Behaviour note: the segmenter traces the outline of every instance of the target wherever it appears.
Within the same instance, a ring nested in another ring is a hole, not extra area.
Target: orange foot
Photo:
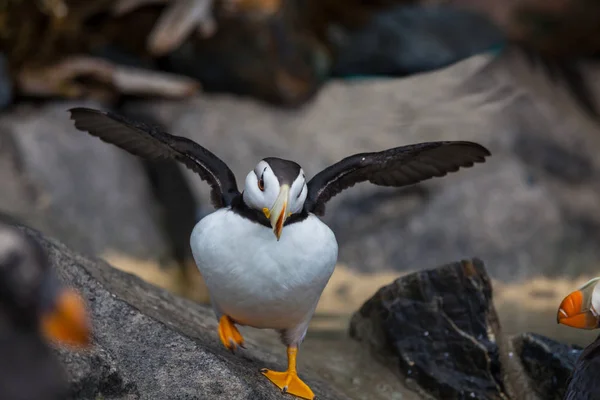
[[[225,10],[231,13],[242,13],[259,14],[265,16],[269,16],[274,14],[282,7],[282,0],[223,0]]]
[[[284,372],[273,371],[266,369],[262,369],[261,372],[264,375],[284,393],[292,394],[297,397],[309,400],[313,400],[315,396],[311,389],[298,377],[296,369],[296,359],[297,347],[289,347],[287,352],[288,354],[288,370]]]
[[[238,346],[244,348],[244,340],[231,318],[225,315],[220,318],[219,325],[219,336],[221,341],[226,348],[233,352]]]

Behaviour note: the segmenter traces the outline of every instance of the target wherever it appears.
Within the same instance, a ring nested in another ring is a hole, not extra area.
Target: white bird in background
[[[154,127],[128,120],[116,114],[85,108],[70,109],[76,127],[145,159],[176,159],[194,171],[211,186],[211,201],[218,210],[199,221],[193,230],[190,242],[196,263],[207,284],[213,308],[219,321],[219,337],[226,348],[233,350],[245,342],[235,324],[280,331],[283,343],[287,346],[288,368],[284,373],[265,369],[260,371],[283,391],[305,399],[314,399],[313,391],[297,376],[296,356],[320,297],[333,272],[338,257],[338,247],[334,233],[317,217],[324,214],[326,202],[341,191],[360,182],[368,181],[377,185],[398,187],[412,184],[434,177],[439,177],[483,161],[490,152],[479,144],[464,141],[423,143],[390,149],[380,152],[353,155],[325,169],[308,181],[300,165],[295,162],[272,157],[261,160],[247,175],[243,192],[239,192],[234,175],[225,163],[208,150],[191,140],[166,133]]]

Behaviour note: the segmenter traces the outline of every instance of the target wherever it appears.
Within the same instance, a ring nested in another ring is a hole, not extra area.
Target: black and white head
[[[253,170],[249,172],[246,178],[243,194],[243,200],[248,207],[263,212],[270,222],[277,239],[279,240],[286,219],[293,214],[299,213],[303,210],[308,191],[305,174],[300,165],[292,161],[271,157],[260,161]]]

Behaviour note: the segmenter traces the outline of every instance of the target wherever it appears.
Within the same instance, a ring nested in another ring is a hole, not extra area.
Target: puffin
[[[560,305],[557,315],[557,322],[574,328],[590,330],[600,328],[600,287],[600,276],[591,280],[575,291],[566,296]],[[576,363],[568,383],[567,389],[564,396],[564,400],[589,400],[598,398],[600,394],[600,384],[598,380],[598,371],[600,371],[600,336],[583,350]]]
[[[190,244],[195,262],[207,285],[212,306],[218,322],[218,335],[223,345],[232,352],[245,344],[237,326],[277,330],[287,350],[287,371],[261,370],[262,374],[283,392],[305,399],[314,399],[314,392],[299,378],[296,367],[296,357],[320,297],[334,270],[338,254],[338,246],[334,232],[319,218],[324,215],[327,201],[344,190],[364,181],[382,186],[401,187],[448,174],[484,161],[491,153],[482,145],[466,141],[442,141],[414,144],[381,151],[351,155],[319,172],[309,180],[302,167],[293,161],[270,156],[261,160],[246,174],[244,190],[239,190],[233,172],[220,158],[194,141],[167,133],[157,127],[128,119],[113,112],[81,107],[69,109],[75,127],[133,154],[150,160],[167,159],[178,160],[197,174],[211,186],[211,201],[216,210],[198,221],[190,235]]]
[[[44,251],[39,243],[9,223],[2,221],[0,225],[0,396],[3,400],[62,400],[68,396],[68,384],[62,366],[49,345],[49,341],[77,348],[87,348],[90,344],[90,327],[86,306],[78,292],[62,285],[52,269]]]

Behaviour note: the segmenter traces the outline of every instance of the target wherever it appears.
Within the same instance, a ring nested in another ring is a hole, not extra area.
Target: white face
[[[279,194],[282,185],[268,163],[264,161],[260,161],[257,165],[254,170],[249,172],[246,178],[243,196],[246,205],[256,210],[271,209],[274,205]],[[307,194],[307,186],[304,172],[300,168],[300,172],[291,185],[287,202],[288,213],[292,214],[300,212],[302,210]]]

